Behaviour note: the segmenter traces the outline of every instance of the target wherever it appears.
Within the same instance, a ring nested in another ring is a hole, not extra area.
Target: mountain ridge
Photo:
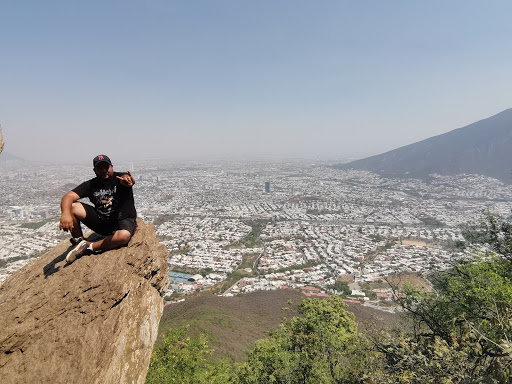
[[[497,114],[457,129],[435,136],[377,155],[354,161],[349,163],[336,165],[334,167],[340,169],[357,169],[371,171],[387,177],[410,177],[425,178],[434,173],[446,175],[463,174],[478,174],[495,178],[505,183],[512,183],[510,171],[512,167],[512,151],[508,150],[512,147],[512,107]]]

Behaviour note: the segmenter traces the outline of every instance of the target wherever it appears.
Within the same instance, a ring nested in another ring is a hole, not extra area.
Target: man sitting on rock
[[[60,229],[70,232],[72,237],[70,240],[75,247],[66,256],[67,263],[71,263],[82,256],[121,247],[127,244],[135,232],[137,215],[135,207],[132,187],[135,181],[130,172],[124,173],[114,172],[112,163],[107,155],[98,155],[93,160],[95,178],[86,181],[64,195],[61,201],[61,208]],[[107,237],[95,242],[89,242],[84,239],[80,223],[82,223],[93,231]],[[86,197],[90,199],[94,206],[76,201]]]

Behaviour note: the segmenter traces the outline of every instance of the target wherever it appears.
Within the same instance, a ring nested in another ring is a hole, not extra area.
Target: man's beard
[[[99,177],[98,177],[102,184],[106,186],[110,185],[111,183],[112,185],[113,177],[111,176],[107,178]]]

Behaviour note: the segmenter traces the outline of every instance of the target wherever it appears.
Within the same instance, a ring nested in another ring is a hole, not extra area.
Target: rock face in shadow
[[[72,248],[67,240],[11,276],[0,288],[0,382],[5,383],[144,383],[163,308],[162,296],[168,284],[167,249],[157,242],[153,225],[144,223],[139,218],[137,231],[127,247],[95,255],[85,256],[66,266],[65,255]]]

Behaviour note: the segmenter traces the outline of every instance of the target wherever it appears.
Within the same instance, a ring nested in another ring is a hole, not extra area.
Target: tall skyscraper
[[[270,182],[265,182],[265,193],[270,193]]]

